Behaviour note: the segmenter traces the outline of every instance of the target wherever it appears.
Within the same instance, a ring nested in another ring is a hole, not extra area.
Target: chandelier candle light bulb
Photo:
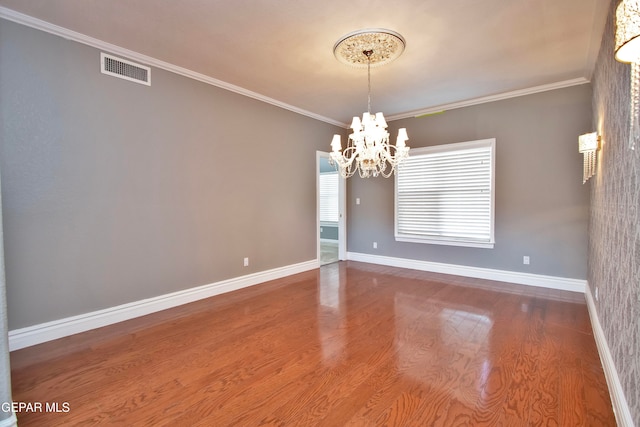
[[[347,35],[340,39],[334,46],[334,53],[337,59],[346,64],[357,66],[366,65],[368,74],[368,111],[362,114],[362,121],[358,116],[354,116],[350,127],[353,131],[349,136],[345,149],[343,151],[340,135],[334,135],[331,144],[330,162],[338,167],[342,177],[349,178],[359,171],[360,177],[364,178],[382,176],[386,178],[392,175],[402,160],[408,157],[409,147],[405,146],[408,139],[406,128],[399,129],[396,145],[389,144],[389,134],[386,130],[388,126],[382,111],[372,115],[370,105],[370,69],[372,65],[380,65],[389,62],[399,56],[404,49],[405,41],[399,34],[389,30],[376,29],[358,31]]]

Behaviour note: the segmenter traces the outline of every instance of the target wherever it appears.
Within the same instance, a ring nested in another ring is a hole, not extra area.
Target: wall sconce
[[[622,0],[616,10],[615,59],[621,62],[627,63],[631,63],[630,123],[629,148],[634,150],[636,144],[640,139],[640,124],[638,123],[640,110],[640,0]]]
[[[579,136],[579,152],[582,153],[584,158],[583,163],[583,184],[595,174],[597,156],[596,152],[600,147],[600,137],[596,132],[584,134]]]

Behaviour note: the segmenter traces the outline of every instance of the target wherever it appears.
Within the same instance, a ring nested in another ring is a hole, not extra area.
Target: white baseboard
[[[592,325],[593,332],[608,386],[618,427],[633,427],[634,423],[616,368],[603,330],[598,317],[594,300],[589,287],[587,287],[586,294],[587,305]]]
[[[8,335],[10,352],[16,350],[71,335],[109,325],[217,295],[314,269],[319,268],[319,260],[312,260],[296,264],[255,273],[210,284],[175,292],[96,311],[23,328],[9,331]]]
[[[346,255],[348,260],[405,268],[454,275],[499,281],[525,285],[584,293],[587,282],[586,280],[558,277],[527,273],[466,266],[400,258],[350,252]]]

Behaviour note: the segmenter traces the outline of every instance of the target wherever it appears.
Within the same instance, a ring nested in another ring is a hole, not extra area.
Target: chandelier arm
[[[395,169],[394,168],[390,168],[388,173],[381,172],[381,174],[384,178],[388,178],[393,174],[394,174]]]
[[[336,156],[336,161],[339,167],[340,173],[343,178],[348,178],[352,176],[357,169],[357,161],[354,167],[354,161],[357,156],[357,151],[355,145],[354,147],[350,140],[349,144],[342,153],[331,153],[332,157]]]
[[[350,163],[354,162],[353,161],[357,156],[357,147],[353,146],[354,145],[349,145],[343,152],[342,156],[346,162]]]

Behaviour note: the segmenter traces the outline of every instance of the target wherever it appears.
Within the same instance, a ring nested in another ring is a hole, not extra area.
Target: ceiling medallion
[[[336,42],[333,49],[335,57],[344,64],[361,68],[367,68],[368,64],[372,67],[383,65],[392,61],[401,55],[404,50],[406,44],[405,40],[399,33],[386,29],[372,28],[374,29],[364,29],[352,32],[344,36]],[[362,53],[366,51],[373,51],[369,59]]]

